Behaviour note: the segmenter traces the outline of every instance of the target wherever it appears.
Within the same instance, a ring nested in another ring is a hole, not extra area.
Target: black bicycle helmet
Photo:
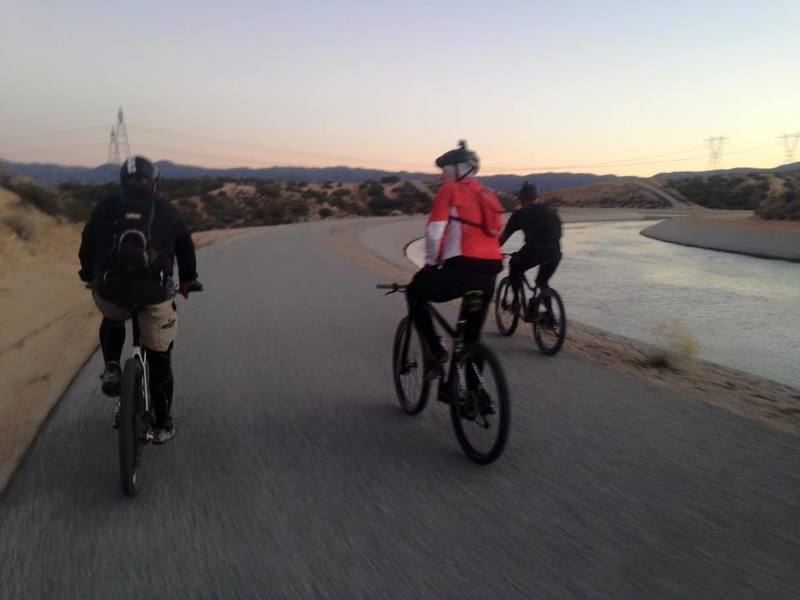
[[[474,175],[479,170],[480,162],[478,155],[473,151],[467,148],[467,144],[465,140],[460,140],[456,149],[447,152],[436,159],[435,163],[437,167],[442,168],[449,166],[466,165],[469,169],[463,174],[458,178],[462,178],[470,174]]]
[[[529,201],[537,199],[539,194],[538,188],[535,183],[532,183],[526,180],[521,187],[517,195],[519,200],[524,201]]]
[[[159,171],[155,165],[146,158],[139,156],[134,156],[127,159],[122,165],[120,171],[120,184],[125,192],[134,195],[145,195],[154,193],[157,189],[157,185],[160,179]]]

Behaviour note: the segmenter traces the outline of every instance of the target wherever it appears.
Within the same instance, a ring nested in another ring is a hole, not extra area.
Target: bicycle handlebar
[[[389,290],[386,295],[392,294],[407,289],[408,285],[406,284],[399,284],[395,282],[390,284],[377,284],[376,287],[378,289],[384,289]]]

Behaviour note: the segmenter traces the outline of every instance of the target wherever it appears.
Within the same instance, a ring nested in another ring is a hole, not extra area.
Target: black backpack
[[[134,279],[139,279],[158,274],[161,269],[157,262],[157,254],[151,246],[152,228],[156,210],[156,203],[155,198],[151,197],[141,199],[122,196],[116,208],[113,230],[113,242],[111,254],[111,268],[116,274],[121,275]]]

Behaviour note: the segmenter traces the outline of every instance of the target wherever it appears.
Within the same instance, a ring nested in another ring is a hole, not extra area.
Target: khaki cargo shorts
[[[173,299],[162,303],[141,307],[138,312],[138,319],[141,344],[148,349],[159,352],[167,351],[176,338],[177,330],[177,307]],[[93,298],[96,305],[105,318],[114,321],[127,321],[130,317],[130,312],[119,306],[93,293]]]

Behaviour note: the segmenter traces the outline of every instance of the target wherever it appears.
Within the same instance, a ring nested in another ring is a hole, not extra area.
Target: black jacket
[[[197,279],[195,250],[191,237],[174,205],[159,197],[154,198],[155,207],[150,240],[151,249],[159,255],[159,264],[164,266],[157,272],[148,273],[147,279],[134,281],[120,280],[111,270],[115,218],[120,196],[111,196],[97,205],[83,231],[79,255],[81,266],[79,274],[83,281],[92,282],[99,295],[109,300],[119,303],[153,304],[165,301],[175,295],[172,288],[173,264],[177,261],[180,282],[188,282]]]
[[[547,204],[538,204],[534,203],[523,207],[514,212],[509,219],[500,239],[501,246],[516,231],[523,230],[525,238],[525,246],[529,248],[553,250],[560,249],[560,240],[562,233],[562,225],[561,220],[556,210]]]

